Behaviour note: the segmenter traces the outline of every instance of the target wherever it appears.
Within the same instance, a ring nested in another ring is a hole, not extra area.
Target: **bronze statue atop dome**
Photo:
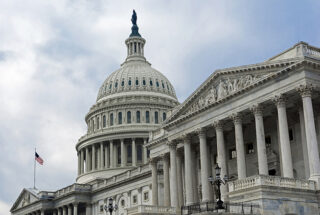
[[[130,37],[134,37],[134,36],[138,37],[142,37],[141,36],[138,31],[139,29],[137,25],[137,15],[134,9],[133,11],[132,17],[131,19],[132,25],[133,25],[131,29],[132,31],[130,35]]]

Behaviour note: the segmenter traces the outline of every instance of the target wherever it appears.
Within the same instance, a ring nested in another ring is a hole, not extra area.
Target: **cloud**
[[[37,186],[44,190],[55,190],[75,182],[77,169],[75,145],[79,137],[86,133],[84,117],[89,109],[95,102],[99,87],[111,72],[117,69],[126,57],[126,48],[123,41],[129,36],[131,24],[130,18],[133,7],[137,11],[140,33],[147,40],[145,55],[155,68],[165,74],[175,87],[179,100],[182,101],[188,96],[216,69],[231,66],[260,62],[291,46],[299,40],[306,38],[308,43],[319,46],[320,39],[316,20],[320,19],[312,0],[301,3],[290,2],[290,11],[286,2],[282,3],[275,1],[259,3],[248,1],[204,1],[198,2],[182,1],[117,1],[55,0],[51,1],[33,0],[13,0],[0,2],[0,74],[0,147],[4,156],[0,156],[0,208],[10,206],[24,187],[33,187],[33,155],[35,146],[45,161],[44,166],[37,166]],[[303,13],[295,10],[308,11]]]
[[[10,215],[10,205],[7,204],[7,203],[0,201],[0,214],[3,215]]]

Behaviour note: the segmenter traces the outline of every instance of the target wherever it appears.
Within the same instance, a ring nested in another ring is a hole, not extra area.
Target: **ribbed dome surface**
[[[142,61],[134,61],[126,62],[122,64],[121,68],[112,73],[104,82],[99,91],[97,98],[97,102],[112,97],[116,97],[116,94],[126,92],[144,91],[147,93],[153,93],[151,92],[161,93],[171,97],[176,100],[176,96],[175,91],[172,85],[169,81],[163,74],[151,67],[151,65],[146,61]]]

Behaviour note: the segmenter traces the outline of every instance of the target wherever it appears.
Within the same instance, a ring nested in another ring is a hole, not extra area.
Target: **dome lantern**
[[[142,38],[138,31],[139,31],[139,29],[137,25],[137,16],[135,10],[133,10],[133,14],[131,20],[132,24],[131,33],[128,39],[126,39],[125,43],[127,47],[127,56],[126,61],[139,60],[146,61],[145,57],[144,56],[144,48],[145,42],[146,42],[144,38]]]

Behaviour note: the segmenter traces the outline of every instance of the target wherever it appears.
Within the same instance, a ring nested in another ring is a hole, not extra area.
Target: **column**
[[[46,211],[42,210],[40,212],[41,215],[44,215],[44,212]]]
[[[109,149],[108,145],[105,145],[105,168],[108,168],[109,166]]]
[[[303,154],[304,164],[305,174],[305,178],[308,179],[309,179],[310,175],[309,163],[308,152],[307,146],[306,135],[305,124],[304,117],[303,106],[302,108],[300,104],[299,107],[299,116],[300,124],[301,142]]]
[[[72,211],[72,206],[70,205],[68,205],[68,215],[71,215]]]
[[[193,166],[192,159],[191,140],[190,136],[184,136],[184,151],[185,163],[184,161],[185,167],[185,183],[186,201],[186,205],[189,205],[194,203],[193,198],[194,197],[193,186],[192,177],[193,179],[192,170],[192,164]]]
[[[95,158],[96,155],[95,146],[93,143],[92,148],[92,170],[93,172],[96,168],[96,156]]]
[[[58,214],[59,215],[61,215],[61,208],[57,208]]]
[[[144,138],[143,151],[143,162],[145,165],[148,161],[147,154],[147,147],[146,149],[147,140],[148,139]]]
[[[251,108],[255,118],[256,135],[257,145],[258,164],[259,172],[260,175],[268,175],[268,166],[266,149],[265,140],[264,124],[263,119],[263,115],[262,108],[260,105],[256,105]]]
[[[88,166],[89,160],[89,150],[87,146],[85,150],[86,151],[86,155],[85,158],[86,164],[85,169],[87,173],[89,170],[89,164]]]
[[[162,154],[163,166],[164,184],[164,206],[165,206],[169,207],[171,202],[170,197],[170,186],[169,179],[170,181],[169,172],[169,156],[168,154],[164,154],[163,156]]]
[[[137,153],[135,140],[136,139],[132,138],[132,166],[136,166],[137,164]]]
[[[198,174],[199,176],[199,164],[198,160],[197,151],[193,151],[192,154],[192,174],[193,192],[194,194],[193,201],[196,203],[200,201],[199,194],[199,182],[198,184],[199,179]]]
[[[92,214],[91,211],[92,213],[92,208],[90,203],[87,203],[86,206],[86,211],[85,215],[92,215]]]
[[[104,145],[102,141],[100,144],[100,169],[103,169],[104,165]]]
[[[74,206],[73,211],[73,215],[78,215],[78,203],[73,203],[73,208]],[[71,215],[71,214],[70,213],[70,215]]]
[[[82,148],[81,150],[81,174],[85,173],[84,172],[84,152]]]
[[[279,128],[279,132],[281,148],[281,153],[283,169],[283,176],[286,177],[293,178],[293,168],[292,163],[291,148],[289,139],[289,135],[287,118],[286,109],[285,99],[282,95],[274,97],[274,100],[276,104],[277,108],[278,116]]]
[[[100,149],[99,145],[98,145],[96,150],[97,152],[97,165],[96,163],[97,168],[95,169],[99,170],[100,169],[101,159],[100,154],[101,156]]]
[[[150,162],[152,171],[152,205],[157,206],[158,206],[158,181],[157,166],[157,162],[156,158],[152,158],[151,160],[150,158]]]
[[[114,149],[113,144],[113,142],[114,141],[110,140],[110,168],[114,168],[115,167],[114,162],[114,158],[113,154],[114,150],[113,147]]]
[[[92,152],[90,152],[90,148],[88,147],[89,152],[88,157],[88,171],[91,171],[92,169]]]
[[[125,159],[125,152],[124,139],[119,140],[121,141],[121,167],[125,167],[126,166]]]
[[[114,159],[113,157],[114,161],[114,167],[118,167],[118,146],[115,142],[114,144],[113,151],[114,149],[113,153]]]
[[[177,191],[178,193],[177,184],[177,177],[176,158],[176,145],[178,145],[174,142],[170,142],[169,144],[170,158],[170,194],[171,206],[173,207],[177,207],[178,205],[178,198]]]
[[[55,210],[53,210],[53,215],[57,215],[57,211]]]
[[[213,123],[216,131],[217,147],[218,164],[221,169],[221,173],[220,174],[222,179],[226,174],[227,176],[227,169],[225,145],[224,139],[223,128],[222,123],[219,121]],[[221,188],[221,195],[222,199],[225,199],[226,197],[227,191],[227,187],[226,185],[222,185]]]
[[[211,200],[210,196],[211,194],[211,185],[208,179],[209,175],[208,176],[209,171],[208,160],[208,154],[207,152],[208,150],[206,138],[206,134],[205,129],[202,128],[197,131],[197,132],[199,136],[200,146],[200,154],[201,174],[201,181],[202,187],[201,185],[202,191],[202,202],[207,202]]]
[[[82,174],[81,173],[81,153],[78,152],[77,154],[78,156],[78,175]]]
[[[63,212],[63,215],[67,215],[65,214],[67,213],[66,206],[63,206],[62,208]]]
[[[184,203],[183,194],[183,188],[182,171],[182,160],[183,152],[179,150],[178,152],[177,150],[177,161],[176,159],[177,167],[177,180],[178,196],[178,207],[181,208],[181,207]]]
[[[319,152],[317,138],[316,134],[313,109],[311,95],[312,91],[312,87],[311,85],[307,86],[306,85],[304,86],[300,86],[299,91],[302,97],[303,107],[304,116],[305,122],[305,127],[308,152],[309,163],[310,175],[310,180],[312,180],[316,181],[319,186],[320,182],[320,169]]]

